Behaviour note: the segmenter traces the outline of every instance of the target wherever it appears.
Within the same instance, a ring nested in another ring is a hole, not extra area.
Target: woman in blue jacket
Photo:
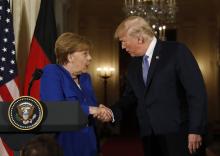
[[[96,113],[102,108],[98,109],[97,104],[92,85],[90,75],[86,72],[92,58],[90,57],[91,44],[88,40],[81,36],[76,34],[70,33],[63,33],[57,40],[55,44],[55,52],[57,60],[57,64],[52,64],[48,65],[44,68],[42,77],[41,78],[40,92],[41,100],[46,101],[79,101],[80,104],[84,112],[88,115]],[[92,122],[89,126],[78,131],[68,132],[61,132],[58,136],[58,141],[60,145],[64,151],[64,156],[94,156],[97,154],[96,139]]]

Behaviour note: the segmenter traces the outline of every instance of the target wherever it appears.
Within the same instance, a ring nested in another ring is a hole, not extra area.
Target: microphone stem
[[[33,78],[29,84],[28,91],[28,96],[30,96],[31,89],[33,84]]]

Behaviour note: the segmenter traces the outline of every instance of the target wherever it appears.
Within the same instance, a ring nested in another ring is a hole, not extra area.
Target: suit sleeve
[[[181,83],[184,89],[188,107],[188,121],[189,119],[188,132],[190,133],[201,134],[205,132],[206,131],[207,113],[207,98],[205,86],[201,72],[197,63],[190,50],[185,46],[181,44],[178,48],[177,57],[177,68],[178,72],[177,72]]]
[[[115,122],[119,122],[123,117],[123,113],[127,111],[126,110],[130,108],[136,104],[137,100],[136,96],[134,94],[131,86],[128,80],[126,82],[126,87],[124,92],[122,96],[111,108],[113,112],[114,116]]]

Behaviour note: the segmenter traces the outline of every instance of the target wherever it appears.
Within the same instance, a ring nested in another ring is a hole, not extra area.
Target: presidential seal
[[[9,120],[14,127],[20,130],[31,130],[37,127],[41,122],[43,118],[43,108],[39,101],[32,97],[28,96],[22,96],[17,99],[13,101],[10,105],[8,110],[8,114]]]

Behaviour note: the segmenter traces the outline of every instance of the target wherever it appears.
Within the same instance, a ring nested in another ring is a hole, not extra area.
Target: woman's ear
[[[67,57],[68,62],[71,62],[73,58],[72,54],[68,54]]]

